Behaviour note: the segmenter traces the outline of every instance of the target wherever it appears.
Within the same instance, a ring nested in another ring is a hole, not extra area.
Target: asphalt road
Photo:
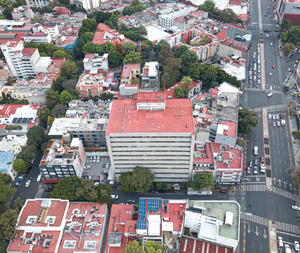
[[[274,21],[269,16],[273,11],[273,7],[271,1],[261,1],[261,6],[254,0],[251,4],[252,8],[251,13],[252,17],[252,21],[248,28],[252,33],[252,46],[250,50],[247,64],[253,63],[253,53],[258,54],[257,50],[257,46],[260,42],[259,37],[259,30],[258,8],[261,8],[263,32],[264,56],[264,68],[261,68],[261,73],[265,71],[265,91],[262,91],[261,85],[253,84],[246,84],[246,88],[241,100],[241,105],[250,108],[254,108],[258,115],[258,125],[247,138],[247,146],[245,150],[245,158],[247,165],[256,158],[258,160],[264,155],[263,136],[262,107],[267,107],[268,114],[275,115],[283,114],[286,121],[286,126],[273,126],[273,119],[268,120],[268,124],[272,177],[274,192],[268,192],[265,188],[266,179],[264,173],[252,174],[246,174],[246,169],[244,172],[243,184],[245,191],[236,192],[241,195],[240,202],[243,211],[250,215],[262,217],[257,221],[243,220],[241,226],[241,242],[239,252],[269,252],[269,237],[267,227],[265,221],[270,220],[287,224],[290,228],[292,225],[299,226],[297,219],[297,212],[290,208],[296,202],[282,194],[295,193],[291,186],[292,180],[287,173],[287,169],[294,164],[289,130],[287,110],[285,106],[287,102],[293,99],[290,95],[290,91],[284,94],[282,84],[288,73],[288,68],[292,67],[299,54],[295,54],[291,61],[286,62],[286,58],[280,57],[279,52],[278,39],[278,33],[271,30],[276,30]],[[283,237],[284,242],[291,245],[295,240],[300,238],[294,237],[294,234],[277,228],[277,233]],[[253,154],[253,146],[258,146],[258,157]],[[274,94],[269,99],[267,95],[270,91]],[[293,238],[289,239],[292,234]],[[275,68],[271,68],[273,64]]]

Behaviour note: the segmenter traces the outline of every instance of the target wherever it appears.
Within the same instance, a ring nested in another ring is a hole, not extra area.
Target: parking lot
[[[83,169],[82,175],[82,179],[83,178],[90,180],[99,181],[99,175],[100,177],[100,182],[103,183],[107,183],[107,179],[109,170],[109,166],[107,166],[108,162],[108,158],[95,155],[91,156],[92,155],[87,155]]]

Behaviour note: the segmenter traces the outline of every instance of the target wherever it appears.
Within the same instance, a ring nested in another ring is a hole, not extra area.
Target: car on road
[[[252,73],[251,69],[249,72],[249,75],[253,74]]]
[[[26,181],[25,186],[26,188],[29,187],[30,183],[31,185],[31,180],[27,180],[27,183]]]
[[[277,240],[278,244],[278,247],[282,248],[283,246],[283,241],[282,237],[278,236]]]
[[[277,126],[280,127],[281,125],[280,121],[277,121]]]
[[[264,163],[264,156],[261,156],[260,161],[262,163]]]
[[[281,119],[281,125],[284,126],[285,124],[285,120],[283,119]]]
[[[257,174],[258,171],[257,166],[254,166],[253,173],[256,174]]]
[[[169,193],[176,193],[176,190],[171,189],[171,190],[166,191]]]
[[[272,124],[273,126],[274,128],[276,126],[276,122],[274,120]]]
[[[258,73],[260,73],[260,68],[258,68]]]
[[[273,70],[275,67],[275,65],[272,65]],[[272,44],[272,43],[271,42],[271,44]]]
[[[275,115],[277,121],[278,119],[279,121],[279,115]]]
[[[272,76],[272,73],[270,71],[269,75]]]
[[[249,166],[251,169],[252,165],[252,161],[249,161]]]
[[[280,118],[282,119],[283,118],[283,114],[280,114]]]
[[[272,93],[270,93],[266,96],[270,97],[274,94]]]
[[[272,116],[273,120],[276,120],[276,115],[274,115]]]
[[[298,64],[294,64],[293,67],[295,68],[297,65]]]
[[[261,82],[261,80],[259,78],[257,82],[259,85]]]
[[[135,203],[135,200],[131,199],[129,199],[125,202],[130,203]]]
[[[156,193],[157,195],[158,191],[156,190],[148,190],[148,193]]]
[[[220,193],[228,193],[228,190],[226,189],[222,189],[221,188]]]
[[[167,191],[168,190],[161,189],[157,191],[160,193],[166,193]]]
[[[292,209],[295,210],[300,211],[300,207],[295,205],[292,205]]]
[[[294,242],[295,251],[299,252],[300,248],[299,250],[300,246],[299,248],[299,242],[297,241]]]
[[[97,175],[97,179],[100,180],[100,175]]]
[[[270,86],[269,88],[270,92],[272,90],[272,86]]]
[[[113,200],[114,200],[118,199],[118,195],[110,195]]]
[[[251,169],[248,165],[247,167],[247,174],[250,174],[251,173]]]
[[[256,167],[258,163],[257,159],[254,159],[254,164]]]
[[[268,119],[272,119],[272,115],[270,114],[268,114]]]

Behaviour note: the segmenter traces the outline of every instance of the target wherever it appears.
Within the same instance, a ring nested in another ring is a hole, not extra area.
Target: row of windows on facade
[[[103,137],[99,139],[101,139],[105,136],[102,134],[97,135],[99,136],[95,135],[92,135],[93,138],[97,138],[98,139],[97,137]],[[81,135],[80,133],[79,138],[91,137],[91,135]],[[73,134],[73,137],[77,138],[79,136],[77,134]],[[91,140],[91,138],[88,138],[86,139]]]

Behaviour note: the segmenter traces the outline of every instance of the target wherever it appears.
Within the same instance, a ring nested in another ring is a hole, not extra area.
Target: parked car
[[[169,193],[176,193],[176,190],[171,189],[171,190],[166,191]]]
[[[118,199],[118,195],[110,195],[113,200],[114,200]]]
[[[25,186],[26,188],[29,187],[30,183],[31,185],[31,180],[27,180],[27,183],[26,181]]]
[[[228,193],[228,190],[226,189],[222,189],[221,188],[220,193]]]
[[[160,193],[166,193],[167,191],[168,190],[161,189],[157,191]]]
[[[251,173],[251,169],[248,165],[247,167],[247,174],[250,174]]]
[[[156,190],[148,190],[148,193],[156,193],[157,195],[158,191]]]
[[[292,209],[295,210],[300,211],[300,207],[295,205],[292,205]]]
[[[135,200],[131,199],[129,199],[125,202],[130,203],[135,203]]]
[[[295,251],[299,252],[299,242],[297,241],[294,242]]]

